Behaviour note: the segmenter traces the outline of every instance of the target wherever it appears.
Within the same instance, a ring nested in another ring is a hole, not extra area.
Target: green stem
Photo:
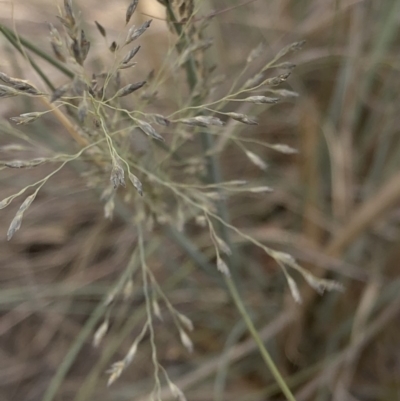
[[[287,385],[284,379],[280,373],[273,360],[266,348],[255,327],[247,311],[237,290],[237,288],[233,280],[229,276],[225,280],[228,287],[230,293],[249,331],[257,345],[261,354],[261,355],[283,393],[286,397],[288,401],[296,401],[291,391]]]
[[[225,282],[231,296],[237,308],[245,323],[247,328],[257,345],[261,355],[276,381],[282,392],[286,397],[288,401],[296,401],[293,395],[279,371],[265,346],[262,341],[251,319],[241,298],[234,281],[231,277],[225,277]],[[169,226],[168,230],[176,242],[178,242],[181,247],[191,258],[197,264],[208,272],[212,267],[204,256],[190,240],[180,235],[174,227]]]
[[[6,38],[21,54],[25,56],[25,54],[14,34],[9,30],[2,25],[0,25],[0,30]],[[40,76],[49,88],[54,92],[55,88],[51,82],[44,73],[41,69],[35,62],[32,58],[27,55],[26,56],[27,58],[30,63],[35,70]]]
[[[74,76],[73,72],[72,72],[60,62],[52,57],[47,53],[39,48],[29,41],[18,35],[18,39],[15,34],[15,33],[8,28],[1,24],[0,25],[0,31],[11,41],[19,42],[25,47],[55,67],[60,71],[70,78],[73,78]]]
[[[288,401],[296,401],[293,395],[279,371],[265,346],[262,341],[251,319],[241,298],[234,281],[231,277],[226,277],[225,282],[237,308],[245,323],[247,328],[257,345],[262,357],[275,379],[282,392],[286,397]],[[201,252],[197,248],[189,239],[185,238],[178,233],[174,227],[169,226],[168,231],[174,239],[191,258],[197,265],[206,270],[209,271],[212,267]]]

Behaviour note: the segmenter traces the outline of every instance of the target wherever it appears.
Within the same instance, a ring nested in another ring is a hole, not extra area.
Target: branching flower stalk
[[[158,400],[160,396],[160,373],[163,373],[172,393],[179,399],[184,399],[184,395],[173,383],[158,361],[153,324],[154,317],[162,318],[159,300],[164,304],[171,315],[183,345],[190,352],[193,345],[188,333],[193,329],[193,323],[188,318],[176,310],[162,290],[144,257],[146,234],[157,224],[165,227],[197,263],[208,266],[208,262],[187,237],[183,239],[174,233],[181,231],[189,220],[207,223],[210,234],[210,241],[214,248],[216,268],[221,272],[233,300],[256,343],[265,362],[288,400],[293,401],[293,396],[261,340],[239,294],[234,280],[239,268],[234,265],[236,252],[230,241],[229,230],[234,231],[251,243],[261,248],[281,266],[295,299],[299,301],[296,284],[288,272],[287,267],[297,270],[311,286],[319,291],[338,289],[338,285],[327,280],[318,280],[300,266],[289,255],[272,250],[234,226],[229,221],[224,197],[248,191],[261,194],[272,190],[266,185],[253,187],[242,180],[224,182],[220,171],[214,139],[214,135],[221,135],[228,121],[249,126],[258,124],[255,118],[241,112],[224,110],[227,105],[234,107],[237,102],[254,105],[274,105],[282,98],[295,95],[272,88],[288,80],[293,65],[279,63],[282,57],[301,47],[302,42],[293,43],[282,50],[254,76],[238,87],[239,79],[235,80],[227,94],[219,99],[212,99],[212,73],[204,61],[204,53],[213,41],[203,37],[205,25],[198,24],[195,18],[194,2],[187,0],[184,8],[177,7],[174,1],[160,1],[166,6],[168,23],[177,37],[176,49],[179,57],[171,65],[174,72],[185,70],[189,92],[189,101],[176,111],[166,115],[144,111],[156,95],[154,88],[165,80],[160,71],[144,79],[125,83],[125,76],[135,64],[141,47],[135,42],[151,27],[151,19],[136,28],[131,22],[139,0],[130,1],[126,10],[124,26],[108,49],[112,54],[112,63],[106,72],[88,71],[86,60],[90,54],[91,44],[77,17],[71,0],[64,0],[64,7],[59,18],[64,30],[64,36],[55,26],[50,24],[50,45],[55,55],[55,59],[3,26],[0,30],[9,41],[27,60],[45,82],[51,93],[44,93],[28,82],[1,72],[0,98],[27,96],[41,99],[46,106],[45,112],[32,111],[11,118],[18,125],[33,124],[47,112],[56,117],[81,148],[79,152],[69,155],[60,155],[50,151],[50,156],[28,160],[0,161],[2,168],[37,168],[46,163],[62,163],[51,173],[0,202],[0,208],[5,208],[17,197],[31,188],[35,189],[21,205],[9,228],[7,236],[9,240],[21,226],[23,216],[43,186],[69,162],[85,156],[88,185],[101,191],[105,218],[112,218],[116,204],[121,202],[124,208],[128,208],[127,219],[136,223],[146,314],[147,318],[125,358],[113,364],[110,370],[109,385],[115,382],[131,363],[145,335],[149,332],[155,383],[151,397]],[[106,317],[94,334],[93,345],[99,347],[110,326],[111,309],[119,293],[128,299],[132,291],[133,279],[130,275],[119,287],[115,287],[105,301]],[[27,54],[27,49],[64,73],[70,81],[57,87],[51,83],[32,57]],[[164,158],[150,155],[143,156],[135,147],[139,134],[168,152]],[[261,157],[244,146],[250,141],[231,134],[229,141],[236,144],[252,163],[265,171],[268,166]],[[201,139],[204,154],[182,159],[180,149],[199,135]],[[297,151],[284,144],[271,144],[260,142],[262,146],[287,154]],[[262,47],[258,47],[248,56],[243,74],[251,62],[260,55]],[[101,36],[108,39],[107,32],[101,23],[96,21],[95,26]],[[270,68],[277,68],[285,71],[275,76],[268,76]],[[129,110],[126,98],[134,98],[135,110]],[[159,133],[155,126],[172,129],[173,133]],[[52,386],[45,401],[50,401],[55,394]],[[184,177],[175,171],[175,161],[179,165]],[[118,198],[118,192],[126,194],[122,203]],[[169,149],[170,139],[174,146]],[[162,72],[167,69],[165,61]]]

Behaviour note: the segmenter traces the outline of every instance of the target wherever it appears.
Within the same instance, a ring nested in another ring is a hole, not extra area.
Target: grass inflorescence
[[[57,86],[46,80],[47,90],[40,90],[32,83],[1,72],[0,98],[30,97],[38,102],[38,111],[31,110],[10,118],[16,132],[20,126],[39,123],[42,118],[54,118],[71,137],[69,148],[79,148],[70,153],[48,148],[45,156],[24,160],[17,159],[0,161],[1,169],[37,169],[47,165],[51,166],[51,172],[2,200],[0,208],[4,209],[22,195],[26,196],[10,224],[6,239],[11,240],[21,228],[24,217],[40,192],[67,165],[82,161],[81,176],[104,205],[104,217],[111,220],[115,214],[126,219],[135,235],[136,246],[132,258],[137,258],[137,270],[128,265],[127,273],[108,293],[104,300],[92,341],[94,347],[100,347],[107,337],[119,301],[128,302],[138,284],[141,289],[144,312],[140,328],[125,355],[108,369],[108,385],[114,384],[134,361],[139,348],[148,340],[154,373],[151,399],[161,400],[163,381],[174,397],[183,401],[186,397],[159,361],[156,343],[156,321],[163,321],[162,310],[166,310],[183,347],[190,353],[195,349],[190,336],[194,329],[193,322],[173,305],[146,260],[146,249],[153,232],[163,230],[167,242],[171,237],[194,262],[208,271],[220,272],[231,296],[273,377],[288,400],[294,400],[294,396],[276,366],[252,321],[237,286],[237,279],[242,273],[248,257],[240,253],[232,239],[233,235],[251,244],[276,261],[295,301],[301,304],[302,296],[292,272],[298,272],[312,288],[321,293],[327,290],[341,290],[342,286],[327,278],[314,276],[287,253],[273,249],[229,220],[229,203],[231,197],[250,193],[256,196],[267,196],[273,189],[267,179],[254,184],[239,176],[232,180],[224,180],[219,165],[221,156],[229,144],[237,149],[249,164],[259,169],[263,176],[268,177],[268,164],[255,148],[247,146],[249,139],[240,135],[241,128],[258,126],[258,113],[299,95],[296,91],[279,87],[286,84],[295,68],[294,64],[285,60],[304,46],[304,41],[300,40],[286,46],[249,76],[247,72],[263,58],[265,46],[258,46],[243,57],[243,72],[229,82],[225,77],[219,83],[213,67],[209,65],[206,55],[214,40],[208,37],[208,18],[198,18],[199,11],[193,0],[161,1],[174,45],[159,72],[148,69],[146,79],[135,78],[135,67],[146,62],[140,55],[143,49],[138,43],[152,28],[152,18],[136,26],[132,22],[140,4],[138,0],[128,2],[117,37],[113,39],[101,21],[92,22],[108,54],[102,71],[93,70],[90,58],[93,47],[73,0],[64,0],[57,23],[49,24],[49,39],[53,55],[45,54],[9,28],[2,27],[2,33],[41,77],[44,73],[27,52],[32,51],[35,55],[49,62],[65,75],[65,81]],[[183,80],[181,102],[176,109],[162,108],[163,85],[169,74]],[[202,252],[184,232],[187,227],[205,231],[212,249],[211,256]],[[297,154],[297,150],[288,144],[260,141],[257,145],[285,155]],[[68,369],[64,368],[49,386],[44,399],[49,401],[54,398],[60,381]],[[227,89],[225,94],[220,95],[222,82]]]

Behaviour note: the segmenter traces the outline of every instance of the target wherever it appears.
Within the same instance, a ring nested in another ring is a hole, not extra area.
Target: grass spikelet
[[[11,223],[7,233],[7,240],[9,241],[19,229],[20,229],[24,213],[30,206],[34,200],[37,194],[37,192],[35,192],[35,193],[27,197],[20,207],[14,218]]]
[[[68,22],[71,26],[74,26],[75,24],[75,19],[72,8],[72,0],[64,0],[64,5],[65,17]]]
[[[267,170],[268,166],[259,156],[252,152],[247,150],[245,153],[246,153],[246,155],[252,163],[264,171]]]
[[[265,49],[265,47],[263,43],[260,43],[259,45],[250,52],[246,60],[246,63],[250,63],[261,56],[262,53]]]
[[[110,46],[109,49],[112,53],[116,53],[115,52],[118,48],[118,46],[116,42],[117,41],[113,41]]]
[[[146,21],[138,28],[136,30],[134,26],[129,29],[127,36],[125,43],[125,45],[127,45],[135,40],[139,37],[150,27],[152,20],[147,20],[149,21]]]
[[[284,63],[280,63],[274,66],[276,68],[292,71],[295,67],[296,69],[296,64],[289,62],[282,62]]]
[[[9,168],[30,168],[35,167],[42,164],[46,162],[46,158],[38,158],[28,161],[16,160],[5,162],[0,162],[0,165],[2,165]]]
[[[13,199],[12,197],[10,197],[3,199],[0,203],[0,210],[5,208],[11,203]]]
[[[223,274],[227,276],[230,276],[230,271],[226,263],[223,259],[219,257],[219,255],[218,254],[217,261],[217,267],[218,271],[219,271]]]
[[[132,184],[136,189],[141,196],[143,196],[143,193],[142,184],[138,178],[133,174],[130,171],[129,174],[129,178]]]
[[[65,54],[66,50],[60,34],[57,29],[52,25],[54,24],[49,23],[50,37],[50,43],[52,47],[54,53],[58,60],[65,63],[67,60],[67,58]]]
[[[181,324],[189,331],[193,331],[194,327],[193,323],[188,317],[181,313],[177,311],[174,311],[175,315],[178,319]]]
[[[36,197],[37,193],[36,191],[35,193],[27,197],[20,207],[18,213],[24,213],[30,206]]]
[[[53,42],[58,46],[63,46],[63,42],[61,36],[59,32],[54,26],[52,23],[48,23],[48,27],[50,32],[50,38],[51,42]]]
[[[256,87],[260,85],[265,79],[265,73],[259,73],[254,76],[250,78],[245,82],[244,87],[246,89],[251,89]]]
[[[52,103],[61,98],[66,94],[69,89],[70,89],[71,85],[69,83],[64,85],[63,85],[55,90],[52,95],[50,100]]]
[[[322,295],[326,291],[337,291],[344,292],[344,286],[340,283],[336,281],[322,278],[316,277],[311,273],[305,269],[295,262],[292,262],[287,265],[298,271],[304,278],[311,287],[315,289],[318,293]]]
[[[307,41],[303,40],[301,41],[295,42],[285,47],[279,51],[275,58],[275,60],[277,60],[283,57],[289,53],[292,52],[298,51],[303,47],[306,42]]]
[[[66,57],[63,52],[61,47],[57,46],[54,42],[51,42],[51,45],[54,53],[58,60],[62,62],[66,62]]]
[[[168,381],[168,386],[171,393],[174,398],[179,401],[186,401],[186,398],[184,394],[174,383],[169,380]]]
[[[148,123],[144,121],[140,120],[136,119],[138,120],[135,120],[138,125],[138,126],[144,133],[152,138],[162,142],[164,142],[164,138],[156,132],[154,128]]]
[[[293,297],[296,302],[296,303],[300,304],[302,303],[302,299],[297,285],[293,278],[288,275],[286,275],[287,283],[288,281],[289,288]]]
[[[160,307],[158,301],[155,297],[153,297],[152,302],[152,309],[155,316],[161,321],[163,321],[163,320]]]
[[[146,83],[146,81],[141,81],[133,84],[129,84],[125,86],[116,92],[115,97],[122,97],[126,96],[143,87]]]
[[[266,186],[262,186],[258,187],[250,188],[248,191],[252,193],[258,193],[273,192],[273,188]]]
[[[121,63],[118,67],[119,70],[127,69],[136,65],[138,63],[134,62],[129,62],[131,63],[123,64]]]
[[[123,299],[125,301],[131,299],[134,292],[134,284],[132,279],[129,279],[124,286],[122,293]]]
[[[251,96],[244,99],[243,100],[244,102],[248,102],[256,104],[274,104],[278,103],[280,99],[279,98],[275,98],[263,96]]]
[[[273,145],[268,145],[269,148],[284,154],[297,154],[298,152],[298,150],[289,146],[290,145],[282,144],[271,144]]]
[[[93,342],[92,343],[93,347],[97,348],[100,344],[107,332],[109,327],[109,323],[108,319],[104,321],[98,329],[97,329],[93,338]]]
[[[287,80],[291,74],[291,72],[286,72],[288,73],[281,74],[277,76],[269,78],[270,79],[265,80],[264,84],[268,86],[275,86],[279,85]]]
[[[19,92],[30,95],[42,95],[33,85],[24,80],[19,79],[10,77],[5,74],[0,72],[0,79],[4,82],[10,85],[14,89]]]
[[[169,126],[171,122],[170,121],[170,120],[163,116],[159,114],[154,114],[156,115],[153,115],[154,122],[158,124],[158,125],[165,126]]]
[[[232,255],[232,251],[225,241],[221,238],[215,234],[214,237],[217,243],[218,247],[221,251],[222,252],[229,256]]]
[[[189,353],[192,353],[193,351],[193,344],[190,338],[186,332],[181,328],[179,328],[179,331],[180,339],[182,343]]]
[[[114,363],[111,367],[107,372],[110,376],[108,380],[107,386],[109,386],[115,382],[119,378],[123,372],[132,362],[137,352],[138,347],[143,338],[146,333],[148,328],[147,323],[143,328],[141,332],[135,340],[123,360]]]
[[[139,0],[132,0],[129,5],[126,11],[126,24],[128,24],[137,7]]]
[[[110,180],[112,183],[114,187],[114,189],[118,188],[120,185],[124,187],[125,187],[124,172],[124,170],[119,162],[116,157],[113,157],[112,164],[112,168]]]
[[[112,220],[113,218],[113,217],[115,206],[114,196],[105,203],[104,208],[104,217],[107,219]]]
[[[248,125],[258,125],[258,123],[257,121],[254,117],[250,117],[244,114],[233,112],[229,112],[225,114],[237,121],[241,122]]]
[[[111,366],[111,367],[106,373],[110,374],[107,384],[108,388],[110,386],[120,377],[126,366],[125,367],[124,361],[119,361],[115,363]]]
[[[0,85],[0,98],[6,98],[11,97],[18,96],[20,93],[14,89],[3,85]]]
[[[95,24],[98,30],[102,37],[103,35],[104,39],[107,35],[105,28],[97,21],[95,21]]]
[[[43,113],[41,112],[33,112],[29,113],[24,113],[19,116],[10,118],[12,121],[16,122],[17,125],[24,125],[34,121],[43,115]]]
[[[122,65],[126,66],[131,60],[138,52],[140,50],[141,46],[137,46],[128,52],[122,61]]]
[[[125,366],[127,366],[131,363],[135,356],[137,352],[138,346],[140,342],[143,338],[147,330],[147,326],[145,326],[142,331],[141,333],[136,339],[130,348],[124,359]]]
[[[90,43],[87,39],[84,31],[82,28],[81,32],[80,45],[80,56],[81,64],[83,64],[83,63],[86,59],[90,49]]]
[[[214,126],[223,126],[224,122],[218,118],[213,116],[198,116],[194,117],[185,119],[180,119],[179,122],[189,125],[201,127]]]

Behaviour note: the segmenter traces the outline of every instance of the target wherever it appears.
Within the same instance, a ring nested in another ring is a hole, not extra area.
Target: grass
[[[80,400],[95,398],[146,399],[228,399],[345,399],[348,393],[359,399],[395,399],[399,390],[395,373],[384,369],[393,362],[397,326],[392,323],[398,312],[396,269],[397,220],[394,212],[400,195],[397,156],[396,92],[398,61],[395,51],[397,1],[323,4],[314,1],[285,6],[260,2],[172,3],[166,6],[131,2],[115,4],[122,23],[114,28],[99,13],[79,15],[79,3],[64,2],[61,8],[62,23],[53,19],[51,46],[32,41],[23,26],[11,19],[0,26],[8,65],[2,76],[2,103],[8,107],[1,124],[2,226],[10,225],[2,257],[4,290],[0,299],[3,320],[6,397],[38,397],[46,401],[64,397]],[[163,43],[169,43],[158,65],[150,66],[163,50]],[[346,292],[320,292],[341,288],[338,282],[345,284]],[[216,75],[224,70],[228,76],[221,80]],[[374,380],[364,381],[373,368]],[[203,14],[213,17],[207,26]],[[209,67],[218,61],[216,73]],[[162,38],[151,32],[163,30]],[[30,368],[40,361],[42,369]],[[32,377],[40,386],[31,387]]]

